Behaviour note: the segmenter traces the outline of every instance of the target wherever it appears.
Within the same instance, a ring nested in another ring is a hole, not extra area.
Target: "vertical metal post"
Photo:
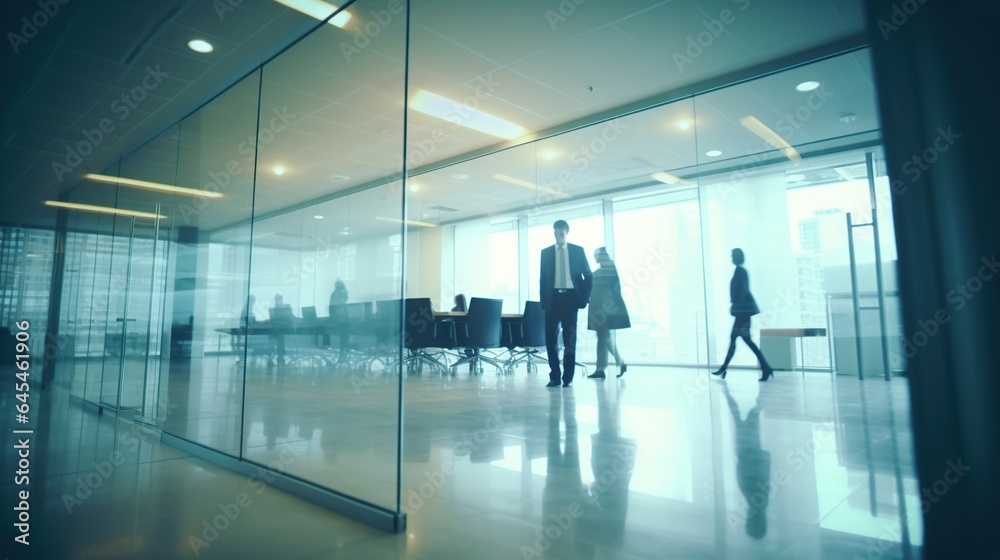
[[[156,202],[154,212],[157,217],[153,219],[154,235],[152,253],[152,261],[150,275],[150,285],[149,298],[147,312],[147,328],[145,350],[144,371],[142,389],[142,401],[141,408],[138,415],[136,416],[136,420],[155,425],[155,416],[150,416],[146,414],[147,397],[149,378],[150,344],[152,327],[152,313],[155,290],[156,266],[159,231],[159,214],[161,206],[161,202]]]
[[[126,365],[127,339],[127,329],[129,309],[129,300],[131,277],[131,272],[133,253],[133,247],[135,232],[135,223],[136,219],[133,215],[131,222],[125,282],[125,293],[124,310],[122,320],[122,337],[120,361],[118,387],[116,409],[116,417],[119,417],[122,409],[122,401],[125,370]]]
[[[864,368],[860,313],[860,303],[859,298],[856,265],[856,260],[853,236],[853,227],[851,213],[847,213],[846,217],[851,279],[854,323],[855,327],[856,350],[858,365],[858,375],[860,380],[864,380]]]
[[[881,256],[876,194],[875,190],[873,156],[870,151],[866,155],[866,166],[871,202],[872,213],[871,222],[873,229],[878,306],[881,334],[881,338],[884,378],[887,382],[891,378],[888,349],[885,295],[882,272],[882,260]]]

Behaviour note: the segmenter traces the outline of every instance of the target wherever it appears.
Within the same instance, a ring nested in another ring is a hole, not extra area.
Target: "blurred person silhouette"
[[[725,379],[728,366],[733,357],[737,338],[741,338],[756,356],[762,371],[762,375],[759,381],[767,381],[773,374],[773,370],[760,350],[753,342],[750,335],[751,316],[761,313],[750,291],[748,273],[743,267],[745,257],[741,248],[733,248],[731,254],[732,261],[735,266],[734,273],[730,285],[731,306],[730,313],[734,318],[734,323],[730,336],[730,343],[726,357],[721,367],[711,374],[720,376]]]
[[[593,276],[585,252],[581,246],[567,243],[566,238],[569,231],[568,222],[558,219],[553,225],[554,244],[542,250],[541,255],[539,284],[541,305],[545,313],[545,339],[550,370],[548,387],[559,387],[561,378],[563,387],[570,387],[574,378],[578,311],[586,307],[590,299]],[[561,368],[557,344],[557,336],[562,327],[563,357]]]
[[[346,304],[348,300],[348,292],[344,283],[340,278],[335,281],[335,288],[330,297],[329,304],[330,306]]]
[[[595,379],[602,379],[606,378],[605,371],[608,364],[608,352],[612,355],[620,371],[617,377],[621,377],[627,372],[627,366],[621,358],[616,342],[615,330],[631,328],[630,319],[621,294],[621,283],[614,263],[605,247],[600,247],[594,251],[595,260],[600,267],[593,273],[593,284],[590,302],[588,309],[588,329],[596,331],[597,339],[597,360],[595,372],[587,377]]]
[[[269,312],[271,333],[275,340],[276,350],[276,361],[279,366],[285,365],[285,336],[294,332],[294,315],[290,305],[284,303],[282,294],[276,294],[274,297],[274,306]]]
[[[737,482],[746,502],[745,529],[748,536],[758,539],[764,537],[767,531],[766,509],[772,492],[771,475],[771,453],[761,448],[760,415],[763,410],[763,400],[760,395],[745,419],[742,419],[738,404],[729,392],[727,383],[722,382],[723,392],[728,404],[734,422],[737,463]]]

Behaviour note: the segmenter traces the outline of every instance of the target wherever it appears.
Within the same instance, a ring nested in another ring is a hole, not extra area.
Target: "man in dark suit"
[[[540,293],[541,305],[545,312],[545,335],[550,371],[550,381],[546,387],[558,387],[562,378],[562,387],[570,387],[574,375],[577,326],[577,312],[588,305],[592,286],[592,274],[584,249],[577,245],[567,243],[566,239],[569,229],[568,222],[558,219],[553,225],[555,244],[542,250],[540,270]],[[557,333],[561,324],[563,335],[564,356],[561,375],[557,344]]]

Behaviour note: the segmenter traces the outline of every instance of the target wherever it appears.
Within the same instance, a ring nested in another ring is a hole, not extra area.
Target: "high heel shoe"
[[[712,373],[711,371],[712,375],[721,376],[722,379],[725,379],[727,371],[725,368],[723,368],[717,371],[713,372]]]
[[[627,364],[623,363],[620,368],[620,371],[616,378],[620,378],[626,373],[627,369]]]
[[[762,371],[762,377],[757,381],[763,382],[767,381],[769,378],[773,377],[774,371],[774,370],[769,368]]]

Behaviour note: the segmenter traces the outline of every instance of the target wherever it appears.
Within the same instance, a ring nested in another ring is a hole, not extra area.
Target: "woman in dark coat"
[[[621,294],[620,280],[614,264],[605,247],[595,250],[594,257],[600,268],[593,273],[593,286],[588,311],[588,329],[596,331],[597,337],[597,364],[595,372],[587,377],[603,380],[608,362],[608,351],[614,356],[616,364],[620,369],[619,378],[626,374],[627,368],[617,349],[614,330],[630,328],[630,319]]]
[[[727,368],[735,352],[736,339],[741,337],[757,358],[762,371],[762,376],[758,381],[767,381],[773,374],[773,370],[769,365],[762,353],[752,340],[750,336],[751,316],[761,313],[750,291],[748,274],[742,265],[745,261],[744,252],[739,248],[733,248],[732,253],[732,262],[736,266],[730,287],[731,299],[730,313],[734,318],[734,324],[731,334],[729,348],[725,359],[720,369],[711,373],[725,377]]]

